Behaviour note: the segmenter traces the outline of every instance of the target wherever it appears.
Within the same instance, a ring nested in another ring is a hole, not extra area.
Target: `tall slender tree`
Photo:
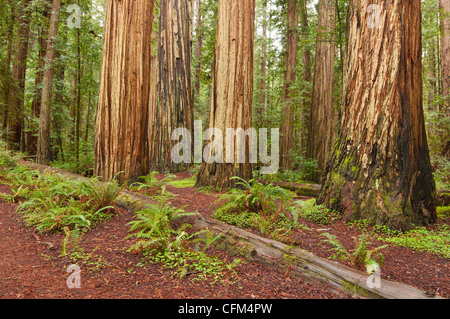
[[[38,119],[40,115],[42,92],[42,83],[43,79],[45,58],[47,46],[47,35],[49,30],[47,21],[50,20],[52,3],[48,0],[43,3],[42,14],[38,28],[38,53],[35,78],[34,89],[35,90],[32,102],[31,111],[32,117]],[[38,140],[37,135],[38,131],[38,127],[31,121],[27,136],[27,141],[26,146],[28,153],[33,154],[37,153],[37,144]]]
[[[311,106],[310,111],[310,126],[308,144],[308,157],[317,160],[318,174],[315,179],[319,181],[324,170],[330,149],[331,137],[335,122],[335,112],[333,112],[333,85],[335,53],[335,30],[336,4],[335,0],[319,0],[319,6],[318,29],[317,33],[315,67]]]
[[[444,98],[444,102],[441,106],[441,111],[450,119],[450,1],[443,0],[439,0],[440,13],[441,19],[440,23],[441,31],[441,41],[440,45],[441,51],[441,77],[442,95]],[[443,129],[444,133],[443,139],[444,139],[442,155],[450,159],[450,135],[449,131],[448,127]]]
[[[295,105],[293,96],[294,92],[293,86],[295,82],[296,78],[297,53],[298,47],[299,6],[298,0],[288,0],[287,13],[287,26],[286,49],[285,75],[282,99],[283,108],[282,111],[282,118],[283,124],[281,127],[280,154],[280,167],[283,169],[290,169],[292,164],[291,153],[294,149],[294,117],[295,113],[294,107]]]
[[[151,88],[151,63],[153,14],[154,0],[109,0],[107,4],[105,26],[103,57],[100,85],[100,89],[96,122],[95,151],[95,159],[94,174],[105,180],[110,180],[117,176],[120,181],[133,180],[149,173],[149,143],[148,139],[149,99]]]
[[[209,123],[211,129],[215,128],[226,134],[227,129],[239,129],[248,130],[251,126],[253,87],[253,59],[255,11],[255,0],[219,0],[218,16],[213,71],[213,77]],[[214,150],[209,154],[205,154],[207,159],[201,167],[197,179],[196,186],[235,187],[237,182],[231,177],[238,176],[247,180],[252,178],[252,167],[249,161],[249,155],[247,151],[243,163],[236,160],[236,155],[242,144],[237,140],[235,144],[234,153],[228,155],[234,159],[234,163],[226,163],[226,143],[220,143],[219,136],[212,134],[210,138],[214,135]],[[248,147],[248,138],[245,143]]]
[[[378,0],[350,0],[348,18],[346,56],[344,64],[344,77],[343,90],[345,105],[340,132],[325,172],[325,181],[317,202],[342,212],[345,220],[366,219],[371,223],[387,225],[393,228],[405,230],[411,228],[413,224],[420,225],[436,222],[435,193],[435,184],[433,179],[424,121],[422,88],[421,1],[401,1],[389,2]]]
[[[450,92],[450,1],[443,0],[439,0],[441,20],[440,24],[441,28],[441,66],[442,88],[442,96],[446,97],[446,101],[444,105],[444,109],[450,110],[450,96],[449,98]]]
[[[29,34],[30,14],[30,10],[29,6],[32,0],[23,0],[19,2],[19,6],[17,18],[18,22],[18,30],[16,38],[12,75],[12,83],[9,87],[10,91],[9,98],[8,116],[7,127],[7,142],[10,148],[18,150],[20,149],[21,143],[23,123],[24,114],[23,110],[24,106],[25,80],[27,65]]]
[[[3,85],[4,89],[3,91],[4,103],[2,107],[2,123],[1,121],[2,136],[4,137],[7,129],[8,117],[8,109],[10,101],[10,94],[11,96],[10,88],[12,76],[11,68],[12,54],[14,43],[14,30],[15,14],[16,10],[12,0],[10,0],[9,3],[10,9],[8,29],[7,36],[7,50],[5,62],[5,76],[3,81]]]
[[[45,58],[45,64],[43,78],[43,83],[39,121],[39,131],[37,153],[37,161],[41,164],[48,165],[51,157],[50,150],[51,104],[52,98],[52,86],[54,71],[54,62],[56,55],[56,49],[55,44],[58,31],[59,16],[61,5],[61,0],[53,0],[48,36],[46,53]]]

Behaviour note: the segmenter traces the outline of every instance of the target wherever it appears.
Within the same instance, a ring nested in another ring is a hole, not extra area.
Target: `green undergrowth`
[[[238,180],[237,184],[240,188],[231,190],[217,200],[221,203],[212,216],[214,218],[220,221],[242,228],[248,228],[258,231],[267,237],[290,244],[295,244],[295,242],[291,237],[292,230],[300,228],[307,228],[298,223],[298,218],[290,218],[288,208],[291,205],[293,196],[292,192],[270,184],[265,185],[255,180],[245,181],[237,177],[233,178]]]
[[[449,225],[445,224],[439,226],[437,230],[430,230],[425,227],[420,227],[397,236],[378,238],[381,240],[402,247],[406,247],[419,252],[428,252],[450,259],[450,229]]]
[[[450,206],[445,206],[443,207],[437,207],[437,217],[441,219],[445,219],[450,217]]]
[[[371,244],[368,240],[366,235],[360,235],[355,241],[355,248],[351,251],[347,251],[344,246],[340,243],[335,235],[328,233],[322,233],[320,236],[327,238],[318,245],[325,243],[331,246],[330,251],[335,252],[331,259],[336,259],[343,260],[360,269],[366,271],[369,275],[378,270],[383,266],[384,258],[383,254],[379,251],[387,247],[386,245],[380,246],[370,249],[367,247]]]
[[[361,231],[366,235],[371,237],[377,240],[398,246],[408,248],[414,251],[423,252],[427,252],[450,259],[450,228],[448,224],[443,224],[439,225],[433,229],[425,227],[416,227],[415,229],[405,232],[394,230],[386,226],[382,226],[378,225],[372,226],[365,220],[361,220],[348,223],[350,227],[356,228]]]
[[[194,187],[196,183],[196,176],[194,176],[189,178],[172,181],[168,184],[171,186],[177,188],[187,188]]]
[[[341,218],[340,214],[338,212],[332,211],[327,208],[323,205],[317,205],[315,199],[304,201],[296,201],[292,203],[289,209],[296,220],[299,217],[303,218],[316,224],[324,225],[328,225]]]
[[[3,172],[3,180],[11,186],[12,194],[0,194],[1,199],[19,203],[17,211],[23,218],[26,225],[33,228],[42,233],[61,233],[66,227],[70,230],[89,230],[97,224],[106,221],[116,212],[113,203],[122,188],[115,179],[108,183],[101,183],[98,179],[94,178],[87,180],[70,180],[59,174],[52,172],[41,173],[24,165],[16,165]]]
[[[131,184],[128,188],[132,191],[139,192],[160,202],[165,202],[172,199],[176,196],[167,190],[167,185],[171,185],[176,179],[176,175],[168,174],[164,175],[163,178],[159,179],[155,176],[159,173],[155,172],[152,172],[148,175],[139,177],[137,182]]]
[[[215,235],[209,230],[203,230],[196,232],[190,232],[192,226],[186,222],[176,227],[173,223],[183,217],[193,215],[192,213],[187,213],[182,209],[177,209],[167,205],[159,204],[136,213],[136,219],[128,224],[130,233],[125,239],[134,239],[135,242],[129,247],[128,252],[141,253],[142,257],[141,265],[148,263],[160,263],[167,268],[172,270],[177,277],[182,278],[188,277],[195,281],[210,279],[212,284],[225,282],[225,277],[230,271],[235,274],[233,269],[243,261],[239,259],[235,259],[231,264],[226,263],[217,257],[207,253],[208,248],[212,246],[222,235]],[[226,279],[230,282],[230,278]]]

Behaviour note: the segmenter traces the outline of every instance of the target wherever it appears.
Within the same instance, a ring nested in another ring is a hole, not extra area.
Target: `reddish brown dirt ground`
[[[446,298],[450,298],[450,261],[447,259],[428,252],[419,252],[406,248],[400,247],[393,245],[387,245],[389,246],[381,251],[384,257],[384,263],[381,273],[382,278],[414,286],[424,291],[435,293]],[[325,232],[336,235],[339,241],[349,252],[355,247],[355,238],[357,238],[363,233],[355,227],[349,227],[343,220],[338,220],[329,225],[319,225],[309,221],[300,218],[299,222],[308,227],[310,231],[297,230],[290,235],[300,244],[300,247],[315,254],[323,258],[328,258],[333,254],[327,250],[331,247],[325,244],[319,245],[325,238],[318,235]],[[207,195],[196,191],[195,188],[182,188],[178,189],[170,187],[167,189],[178,196],[171,202],[176,206],[182,206],[187,205],[187,210],[192,211],[196,211],[207,216],[211,216],[220,203],[214,203],[210,208],[210,203],[215,202],[221,195]],[[385,242],[381,242],[371,239],[369,248],[374,248],[386,244]],[[445,220],[439,220],[438,224],[450,224],[450,217]],[[178,178],[187,178],[185,174]]]
[[[41,242],[52,242],[57,250],[51,250],[46,246],[39,244],[33,234],[33,230],[26,227],[16,212],[17,204],[0,202],[0,298],[5,299],[218,299],[270,299],[275,298],[286,299],[326,299],[347,298],[345,294],[335,294],[327,291],[327,287],[317,287],[284,274],[280,274],[255,263],[240,264],[236,269],[237,277],[230,272],[222,283],[213,284],[209,281],[193,282],[189,278],[179,279],[173,276],[173,272],[159,265],[148,264],[143,267],[136,266],[141,260],[140,256],[125,252],[132,242],[124,239],[129,233],[127,223],[133,220],[134,214],[119,208],[120,213],[108,222],[98,226],[84,235],[79,245],[88,253],[93,252],[92,257],[85,263],[81,263],[81,289],[68,289],[66,282],[69,275],[66,270],[71,263],[66,257],[60,257],[63,235],[39,235]],[[223,252],[211,251],[229,263],[235,258]],[[99,269],[94,268],[99,255],[107,265]],[[1,184],[0,192],[9,193],[9,187]],[[232,283],[229,279],[237,282]]]
[[[5,299],[180,299],[322,299],[336,299],[349,298],[349,295],[332,293],[330,287],[310,285],[301,280],[254,263],[241,264],[236,269],[236,275],[230,273],[223,282],[213,284],[209,281],[193,282],[187,277],[180,279],[173,276],[173,272],[160,265],[147,264],[142,267],[137,266],[142,256],[126,252],[131,242],[125,238],[128,234],[128,223],[134,219],[133,214],[123,209],[118,209],[119,213],[109,221],[96,227],[83,235],[82,240],[79,246],[92,255],[85,263],[78,261],[81,267],[81,289],[68,289],[66,281],[69,275],[66,270],[72,262],[65,257],[60,257],[63,235],[39,235],[41,242],[52,242],[56,249],[52,250],[38,242],[33,234],[33,230],[26,227],[16,212],[17,205],[0,201],[0,298]],[[405,248],[390,246],[383,251],[385,263],[382,269],[382,277],[414,286],[425,291],[431,291],[447,298],[450,296],[450,263],[447,259],[441,258],[429,253],[417,253]],[[312,231],[297,231],[292,236],[300,242],[301,247],[319,256],[327,258],[331,253],[327,251],[326,245],[318,245],[324,238],[317,235],[325,231],[335,234],[348,250],[354,247],[353,238],[362,233],[340,221],[325,226],[303,221]],[[186,211],[195,211],[210,217],[218,203],[211,205],[220,195],[202,193],[193,188],[167,188],[177,196],[170,203],[177,207],[185,207]],[[236,258],[222,251],[211,250],[210,252],[229,262]],[[101,269],[94,268],[99,257],[103,261]],[[9,192],[9,186],[0,185],[0,192]],[[187,174],[179,174],[179,178],[185,178]]]

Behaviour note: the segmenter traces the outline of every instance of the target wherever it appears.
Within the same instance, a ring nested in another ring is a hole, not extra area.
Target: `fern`
[[[354,266],[360,269],[366,269],[367,273],[371,274],[382,267],[384,260],[384,256],[380,252],[380,250],[386,248],[386,245],[377,247],[369,251],[367,247],[371,243],[367,241],[366,235],[362,235],[357,239],[355,239],[355,248],[353,253],[348,252],[338,240],[336,236],[328,233],[324,233],[319,236],[323,236],[327,238],[319,244],[319,245],[325,242],[331,245],[333,247],[329,251],[334,251],[334,255],[330,258],[344,260],[348,262]]]
[[[180,217],[194,215],[191,213],[186,213],[181,209],[176,209],[167,204],[165,205],[154,206],[136,213],[138,219],[127,224],[131,227],[128,231],[132,233],[125,238],[128,238],[134,237],[140,241],[130,247],[127,251],[133,251],[146,250],[152,247],[160,250],[164,250],[170,248],[173,237],[178,238],[179,242],[183,237],[177,237],[184,233],[186,228],[191,226],[187,224],[182,224],[176,231],[172,227],[172,222]]]
[[[119,184],[115,177],[112,181],[104,183],[99,181],[98,176],[87,181],[82,180],[78,182],[78,191],[81,196],[86,196],[93,199],[98,208],[100,209],[104,207],[112,206],[117,197],[124,186]]]

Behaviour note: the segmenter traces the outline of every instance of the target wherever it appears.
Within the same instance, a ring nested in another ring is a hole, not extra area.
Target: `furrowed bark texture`
[[[340,132],[326,170],[323,187],[319,196],[318,203],[325,203],[329,208],[341,211],[345,220],[365,219],[374,224],[384,224],[393,228],[405,230],[415,225],[425,225],[436,221],[435,197],[436,193],[430,162],[422,103],[422,86],[421,69],[422,65],[421,30],[421,1],[354,1],[350,2],[348,18],[346,57],[344,64],[344,88],[345,109]],[[367,11],[370,4],[377,4],[379,8],[379,20],[373,19],[374,12]]]
[[[58,31],[59,13],[61,6],[61,0],[53,0],[53,5],[52,5],[46,53],[45,58],[45,68],[43,76],[43,83],[39,121],[39,132],[37,150],[37,160],[39,164],[49,165],[50,160],[50,131],[52,90],[52,86],[54,70],[54,62],[56,55],[56,49],[55,44]]]
[[[280,167],[283,169],[290,169],[292,164],[291,153],[294,149],[294,140],[295,136],[294,131],[294,109],[295,105],[293,99],[293,91],[292,87],[295,82],[296,74],[297,51],[298,45],[299,6],[296,0],[288,0],[287,31],[287,52],[285,66],[286,67],[283,92],[282,101],[283,104],[282,115],[281,136],[280,141]]]
[[[177,142],[171,140],[172,131],[179,128],[187,128],[191,134],[191,142],[193,138],[193,121],[194,117],[193,110],[193,95],[191,70],[192,42],[192,2],[188,0],[160,0],[159,48],[159,105],[156,116],[156,125],[158,129],[156,138],[157,152],[157,161],[156,165],[160,171],[178,172],[181,168],[180,164],[174,164],[171,158],[172,149]]]
[[[105,22],[105,29],[102,70],[96,125],[95,150],[96,155],[95,164],[95,175],[100,176],[105,180],[110,180],[120,173],[117,177],[119,181],[134,180],[141,176],[149,173],[149,151],[148,138],[149,98],[151,79],[150,67],[151,57],[151,47],[154,0],[109,0],[107,6],[107,14]]]
[[[335,45],[336,5],[334,0],[319,0],[318,34],[316,44],[316,57],[312,97],[310,113],[310,124],[308,148],[308,157],[317,160],[318,174],[314,179],[319,180],[324,172],[330,148],[330,142],[335,123],[335,112],[333,112],[333,85],[335,50]]]
[[[13,64],[12,75],[12,83],[10,86],[10,97],[8,111],[7,134],[7,142],[9,147],[16,150],[20,150],[20,145],[22,133],[24,112],[23,111],[24,104],[25,82],[28,51],[29,34],[30,14],[28,6],[32,0],[24,0],[19,3],[18,22],[18,27]]]
[[[226,133],[227,128],[233,129],[240,128],[246,130],[251,127],[252,121],[253,68],[255,0],[220,0],[219,5],[213,73],[209,127],[220,129],[224,136],[223,163],[216,163],[208,164],[204,162],[199,172],[196,186],[234,187],[237,181],[229,179],[235,175],[245,179],[252,179],[252,167],[249,161],[249,148],[246,147],[245,163],[225,163],[226,151],[225,147]],[[236,140],[235,156],[240,145]],[[248,139],[246,139],[246,145],[248,146]]]

